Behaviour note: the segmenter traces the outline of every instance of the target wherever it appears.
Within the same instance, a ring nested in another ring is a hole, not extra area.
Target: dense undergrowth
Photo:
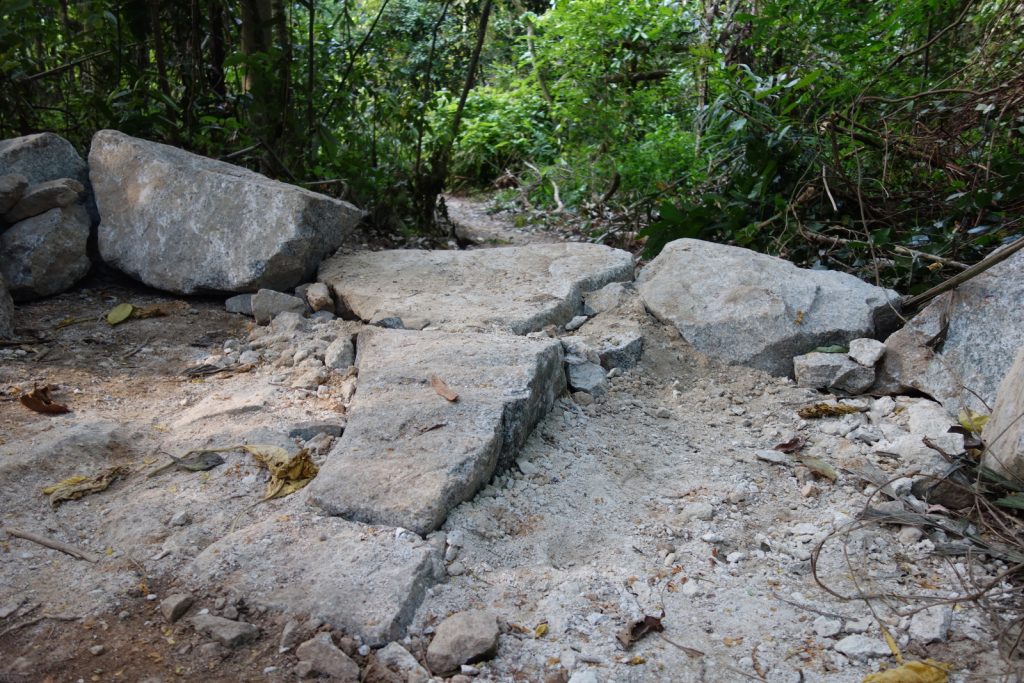
[[[270,175],[352,200],[369,209],[376,226],[393,231],[437,233],[435,198],[447,188],[500,188],[499,201],[530,219],[570,223],[591,239],[645,250],[649,257],[678,236],[712,239],[782,255],[805,265],[841,268],[909,293],[950,275],[1020,234],[1024,192],[1024,5],[1008,0],[910,0],[901,3],[779,0],[557,0],[190,0],[186,2],[11,0],[0,7],[0,137],[53,129],[84,150],[94,130],[111,127],[259,169]]]

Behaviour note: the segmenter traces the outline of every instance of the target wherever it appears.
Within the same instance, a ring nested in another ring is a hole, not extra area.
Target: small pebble
[[[92,646],[88,649],[92,655],[97,656],[102,655],[105,651],[105,647],[101,643],[96,645]]]

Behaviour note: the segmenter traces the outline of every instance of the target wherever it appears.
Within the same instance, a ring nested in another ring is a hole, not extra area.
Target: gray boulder
[[[279,182],[237,166],[195,155],[170,146],[133,138],[117,131],[105,130],[95,134],[89,156],[91,176],[102,221],[99,227],[99,250],[104,260],[140,281],[163,290],[184,294],[208,291],[254,291],[261,288],[280,290],[290,289],[311,276],[322,258],[339,247],[364,214],[348,203]]]
[[[89,272],[91,264],[86,252],[90,226],[88,214],[82,206],[77,204],[61,208],[56,208],[22,221],[0,234],[0,271],[15,301],[29,301],[66,291]]]
[[[95,224],[98,219],[90,183],[88,166],[70,142],[53,133],[40,133],[0,141],[0,168],[6,174],[19,174],[25,177],[30,185],[63,178],[72,178],[84,186],[84,201],[90,220],[90,224]]]
[[[1013,364],[1003,379],[995,400],[992,415],[982,431],[986,447],[983,459],[983,465],[1011,480],[1019,483],[1024,482],[1024,421],[1021,417],[1024,413],[1024,347],[1020,348]]]
[[[463,251],[398,250],[337,255],[323,262],[317,278],[331,287],[339,314],[344,310],[367,322],[399,318],[406,328],[421,327],[409,321],[426,320],[434,328],[452,331],[510,331],[518,335],[569,322],[581,307],[583,294],[613,281],[630,279],[634,268],[630,253],[595,244],[562,243]]]
[[[607,381],[605,372],[601,365],[589,362],[567,364],[567,380],[569,388],[573,391],[581,391],[596,397],[604,396],[607,389]]]
[[[254,641],[259,637],[259,628],[249,623],[232,620],[209,614],[199,614],[191,618],[192,623],[197,630],[229,648],[237,648]]]
[[[359,666],[334,644],[329,633],[321,632],[309,640],[299,645],[296,651],[296,655],[300,662],[308,663],[308,674],[315,676],[325,676],[336,683],[359,683]]]
[[[870,285],[853,276],[838,272],[800,269],[785,260],[740,248],[683,238],[670,243],[639,275],[636,284],[648,309],[662,322],[675,326],[683,337],[701,352],[732,363],[758,368],[779,376],[792,374],[794,357],[823,345],[845,344],[855,338],[874,335],[874,315],[898,297],[895,292]]]
[[[452,508],[471,497],[499,470],[507,467],[537,422],[565,389],[561,344],[556,340],[537,341],[508,335],[429,332],[368,328],[359,334],[356,346],[359,383],[344,434],[335,444],[317,478],[310,485],[310,500],[328,513],[356,521],[404,527],[422,535],[439,528]],[[459,396],[455,402],[444,399],[431,384],[434,375]]]
[[[4,214],[4,219],[9,225],[37,215],[54,208],[62,208],[78,201],[84,191],[84,187],[79,181],[69,178],[61,178],[33,185],[28,188],[14,207]]]
[[[428,587],[436,582],[434,571],[437,549],[408,533],[397,537],[393,529],[372,528],[335,518],[324,518],[298,508],[226,535],[202,551],[191,564],[190,573],[201,584],[215,588],[228,585],[245,596],[247,603],[292,615],[309,615],[375,646],[402,638]]]
[[[28,180],[23,175],[11,173],[0,175],[0,215],[7,213],[19,200],[28,186]]]
[[[2,275],[0,275],[0,338],[4,337],[9,338],[13,337],[14,323],[13,325],[14,313],[14,307],[13,300],[8,290]]]
[[[862,365],[845,354],[813,352],[794,358],[794,372],[796,381],[799,386],[818,389],[832,389],[851,394],[859,394],[871,387],[875,380],[875,372],[873,368]]]
[[[877,390],[894,393],[914,389],[931,396],[954,416],[966,407],[987,413],[994,400],[1001,381],[1011,366],[1018,349],[1024,345],[1024,252],[1017,253],[952,291],[939,296],[886,341],[886,353],[880,366]]]

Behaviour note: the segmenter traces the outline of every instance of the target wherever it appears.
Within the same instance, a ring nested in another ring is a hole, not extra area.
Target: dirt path
[[[895,664],[883,628],[907,660],[930,658],[955,665],[953,680],[995,680],[1003,670],[983,615],[969,603],[916,612],[930,603],[896,598],[907,593],[947,599],[1002,570],[999,562],[935,557],[934,542],[897,526],[855,525],[871,489],[852,473],[869,463],[896,477],[901,465],[878,457],[868,445],[843,437],[842,419],[803,421],[795,410],[823,397],[758,372],[711,362],[642,311],[633,309],[646,341],[641,364],[612,378],[607,395],[586,406],[565,395],[530,437],[515,467],[449,516],[442,536],[448,580],[429,589],[402,644],[421,660],[436,623],[453,612],[479,607],[497,613],[504,625],[497,656],[463,672],[479,681],[860,681],[870,672]],[[297,680],[294,653],[277,648],[286,618],[251,605],[229,585],[199,590],[182,570],[193,557],[234,528],[305,509],[300,495],[256,505],[267,475],[251,458],[227,454],[225,466],[204,473],[173,470],[152,478],[143,474],[189,448],[247,442],[295,447],[326,426],[344,426],[347,397],[341,380],[317,389],[293,388],[293,369],[270,361],[248,368],[237,362],[249,343],[249,322],[224,312],[221,300],[182,302],[120,282],[92,279],[82,290],[18,308],[16,326],[48,336],[50,343],[0,349],[0,521],[101,554],[95,565],[8,535],[0,547],[0,678],[15,681]],[[240,617],[262,629],[255,643],[232,651],[203,637],[184,621],[169,625],[158,609],[167,595],[192,591],[198,608]],[[39,490],[63,477],[112,465],[127,469],[106,491],[52,508]],[[838,469],[835,483],[794,461],[768,462],[763,451],[799,435],[809,443],[805,450]],[[18,397],[35,386],[54,385],[53,399],[70,405],[70,415],[44,416],[23,408]],[[102,318],[114,303],[161,304],[168,315],[110,326]],[[891,406],[860,399],[853,402],[883,428],[905,426],[905,400]],[[664,631],[634,632],[636,642],[624,648],[622,633],[643,616],[656,617]],[[521,238],[505,223],[482,235],[485,242]],[[842,601],[820,589],[819,580],[841,594],[872,593],[873,599]],[[182,374],[204,363],[235,368],[218,374]],[[367,661],[349,638],[347,645],[358,663]],[[330,436],[313,455],[322,463]],[[818,555],[816,545],[837,532]]]

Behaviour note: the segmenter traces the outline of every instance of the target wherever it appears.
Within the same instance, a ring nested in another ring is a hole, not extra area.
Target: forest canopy
[[[85,150],[94,131],[108,127],[254,168],[274,177],[348,199],[370,211],[373,222],[392,230],[437,232],[438,197],[454,188],[500,188],[498,200],[540,220],[573,221],[586,238],[656,251],[678,236],[713,239],[785,256],[803,264],[839,268],[911,292],[970,264],[1020,233],[1024,196],[1024,4],[1007,0],[907,0],[903,2],[816,0],[307,0],[298,3],[279,0],[5,0],[0,7],[0,138],[54,130]]]

